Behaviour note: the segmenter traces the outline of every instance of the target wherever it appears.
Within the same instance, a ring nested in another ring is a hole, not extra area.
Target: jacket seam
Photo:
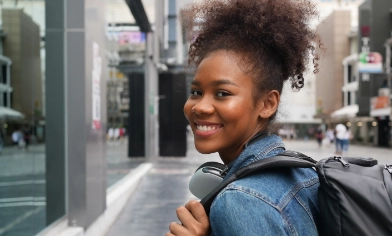
[[[295,198],[298,202],[304,209],[305,210],[312,221],[313,224],[316,229],[317,227],[315,223],[312,215],[309,209],[307,208],[305,203],[301,201],[302,200],[298,198],[296,194]]]
[[[286,149],[285,148],[285,147],[283,143],[275,143],[271,144],[267,146],[261,151],[255,155],[254,160],[256,160],[261,156],[263,156],[269,153],[275,149],[280,148]]]
[[[293,225],[289,223],[291,222],[287,219],[287,217],[282,213],[284,212],[280,212],[280,213],[282,217],[284,222],[285,222],[285,226],[287,227],[290,234],[291,235],[295,235],[295,228],[291,226]]]
[[[281,202],[281,204],[279,204],[279,208],[280,208],[283,210],[291,200],[293,198],[294,198],[297,193],[304,188],[307,188],[319,183],[319,182],[318,178],[314,178],[310,180],[305,182],[299,183],[295,186],[294,187]]]
[[[269,205],[275,209],[279,212],[281,212],[278,208],[278,207],[273,204],[272,201],[268,201],[269,199],[265,196],[261,194],[260,195],[256,195],[241,188],[237,188],[237,186],[232,186],[228,185],[227,187],[220,192],[213,202],[211,206],[215,203],[215,200],[219,198],[223,193],[231,190],[232,191],[238,191],[242,192],[246,194],[254,197],[261,200]],[[266,199],[263,198],[265,197]]]
[[[245,189],[236,188],[235,186],[233,187],[222,190],[220,194],[216,197],[216,199],[225,192],[230,191],[230,190],[234,192],[236,191],[243,192],[243,193],[253,197],[262,201],[269,205],[278,212],[280,216],[283,220],[285,224],[284,223],[284,227],[287,227],[290,234],[291,235],[296,235],[295,232],[294,228],[292,226],[281,210],[276,207],[278,206],[276,206],[257,195],[256,195],[244,190]],[[215,201],[214,201],[211,206],[211,207],[214,205]]]

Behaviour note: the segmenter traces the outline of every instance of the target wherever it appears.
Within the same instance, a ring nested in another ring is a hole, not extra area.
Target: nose
[[[215,109],[214,107],[209,100],[210,99],[204,98],[203,98],[194,105],[192,109],[192,112],[197,113],[195,114],[200,115],[213,114]]]

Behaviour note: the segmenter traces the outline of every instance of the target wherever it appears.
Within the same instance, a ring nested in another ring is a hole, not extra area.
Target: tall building
[[[336,10],[317,26],[317,30],[321,37],[323,44],[323,48],[318,48],[318,53],[321,58],[319,65],[320,70],[316,77],[316,88],[317,116],[321,118],[328,118],[331,113],[339,109],[343,106],[343,96],[341,90],[343,83],[343,71],[342,60],[350,54],[350,44],[348,38],[351,29],[351,25],[350,21],[351,17],[351,12],[346,10]]]
[[[11,99],[12,108],[21,112],[29,117],[42,118],[42,83],[40,46],[40,27],[21,9],[2,9],[2,26],[7,35],[3,42],[4,55],[10,58],[13,63],[11,67],[11,85],[13,89]]]
[[[373,72],[359,71],[358,87],[357,96],[359,108],[357,116],[363,116],[372,117],[372,120],[360,126],[358,130],[368,129],[362,133],[370,133],[367,141],[379,146],[392,146],[391,119],[391,110],[390,106],[391,102],[390,92],[392,88],[389,81],[386,73],[391,66],[385,63],[390,57],[386,59],[386,42],[391,37],[392,27],[392,1],[386,1],[368,0],[359,7],[359,24],[358,31],[359,43],[358,48],[361,53],[360,57],[363,55],[369,55],[369,53],[380,55],[383,59],[379,64],[381,69],[377,72]]]

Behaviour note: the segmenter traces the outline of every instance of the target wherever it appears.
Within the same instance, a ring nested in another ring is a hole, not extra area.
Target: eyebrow
[[[211,82],[210,83],[209,85],[215,86],[228,84],[233,85],[238,87],[240,86],[235,83],[229,80],[221,79],[223,80],[215,80]],[[201,84],[201,82],[193,80],[192,83],[192,85],[200,86]]]

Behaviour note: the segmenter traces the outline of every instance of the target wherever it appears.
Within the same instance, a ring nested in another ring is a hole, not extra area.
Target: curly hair
[[[197,29],[197,36],[190,46],[188,54],[188,63],[197,67],[200,63],[209,53],[219,50],[228,50],[242,55],[241,69],[246,73],[250,73],[255,80],[255,98],[259,97],[264,91],[276,90],[281,93],[285,81],[290,79],[293,88],[298,90],[304,86],[303,74],[310,58],[313,57],[313,63],[315,67],[314,73],[318,72],[318,57],[315,51],[315,44],[318,36],[310,26],[310,20],[318,15],[315,5],[309,0],[204,0],[189,5],[183,9],[182,16],[184,28],[190,30]]]

